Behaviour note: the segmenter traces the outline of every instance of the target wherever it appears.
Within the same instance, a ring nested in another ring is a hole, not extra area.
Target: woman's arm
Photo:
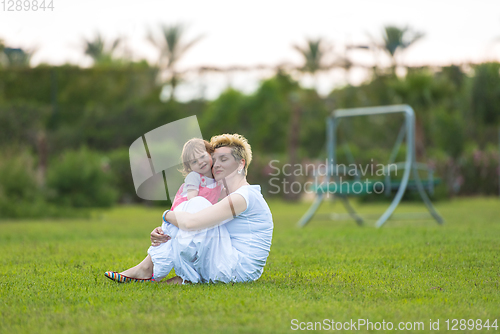
[[[221,191],[219,195],[219,201],[223,199],[227,196],[227,192],[225,188],[223,187],[221,187]]]
[[[212,227],[217,225],[225,220],[233,218],[233,209],[236,216],[246,210],[247,204],[243,196],[239,194],[231,194],[219,202],[196,213],[180,212],[175,212],[171,211],[166,214],[165,217],[168,222],[183,230],[197,230]]]

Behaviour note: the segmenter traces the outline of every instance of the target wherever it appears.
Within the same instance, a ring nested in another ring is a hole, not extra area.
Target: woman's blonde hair
[[[252,154],[251,147],[248,143],[246,138],[238,134],[223,134],[212,137],[210,143],[214,150],[221,147],[231,147],[232,155],[236,161],[245,160],[244,172],[245,176],[247,173],[248,167],[252,160]]]
[[[192,138],[184,144],[181,156],[182,162],[182,169],[179,171],[185,176],[191,172],[192,170],[190,166],[190,161],[194,160],[194,156],[196,152],[207,152],[207,154],[212,154],[214,150],[212,146],[208,141],[198,138]]]

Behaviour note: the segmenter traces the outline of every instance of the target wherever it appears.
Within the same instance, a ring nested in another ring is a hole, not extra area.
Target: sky
[[[146,39],[147,32],[157,30],[160,24],[181,23],[187,25],[186,40],[202,36],[201,40],[189,50],[179,64],[181,70],[204,65],[224,67],[235,65],[250,66],[260,64],[273,65],[285,62],[301,64],[301,57],[291,46],[305,43],[306,38],[323,38],[331,47],[333,52],[344,55],[346,44],[365,44],[370,41],[369,34],[380,43],[383,27],[387,25],[408,26],[426,35],[407,50],[399,59],[404,65],[443,65],[482,62],[492,60],[500,61],[500,0],[418,0],[350,0],[338,1],[314,0],[302,1],[262,0],[246,1],[214,0],[210,1],[128,0],[53,0],[54,11],[8,11],[0,7],[0,38],[9,46],[37,50],[32,60],[32,65],[43,63],[57,64],[72,63],[90,67],[92,61],[83,54],[83,40],[92,38],[97,31],[109,39],[125,37],[127,51],[136,59],[145,58],[154,64],[159,54]],[[208,74],[203,77],[188,77],[179,94],[189,98],[198,93],[213,97],[229,85],[250,93],[267,73]],[[350,82],[356,84],[367,78],[363,69],[354,69],[348,78],[340,69],[320,76],[315,83],[321,93],[327,93],[334,87]],[[351,51],[348,55],[357,63],[371,66],[376,60],[375,54],[365,51]],[[388,58],[383,54],[378,54],[377,62],[388,65]],[[302,78],[304,86],[315,84],[310,78]]]

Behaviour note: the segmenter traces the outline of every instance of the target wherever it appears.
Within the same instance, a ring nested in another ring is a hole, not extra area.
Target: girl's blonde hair
[[[212,137],[210,143],[214,150],[221,147],[231,147],[232,155],[236,161],[245,160],[244,175],[248,175],[247,174],[248,167],[252,160],[252,154],[251,147],[248,143],[246,138],[238,134],[223,134]]]
[[[207,154],[212,154],[214,150],[212,146],[208,141],[198,138],[192,138],[184,144],[181,156],[182,162],[182,169],[179,171],[185,176],[191,172],[192,170],[190,166],[190,161],[194,160],[194,156],[196,152],[207,152]]]

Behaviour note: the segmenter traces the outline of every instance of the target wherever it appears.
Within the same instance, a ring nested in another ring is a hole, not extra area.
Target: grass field
[[[439,321],[440,332],[448,332],[445,320],[450,319],[449,330],[453,324],[452,319],[481,319],[483,323],[488,319],[490,326],[496,318],[498,328],[483,329],[455,326],[461,332],[479,332],[500,333],[500,200],[496,198],[470,198],[437,203],[437,208],[446,220],[445,226],[439,226],[432,220],[404,221],[389,221],[382,229],[375,229],[372,224],[359,229],[353,221],[332,221],[322,214],[304,229],[297,229],[295,223],[309,205],[270,202],[275,224],[272,248],[263,276],[257,282],[241,284],[208,284],[177,286],[161,284],[117,284],[104,277],[104,270],[124,270],[137,263],[145,256],[149,243],[149,232],[159,224],[162,208],[121,207],[108,211],[96,212],[91,220],[0,221],[0,319],[0,333],[274,333],[291,332],[303,321],[302,328],[307,328],[307,322],[321,322],[325,331],[324,319],[345,322],[367,319],[371,322],[392,322],[395,330],[400,322],[423,323],[425,332],[430,331],[429,321]],[[365,213],[382,213],[386,205],[380,203],[357,206]],[[398,212],[425,211],[423,203],[402,204]],[[377,332],[358,326],[348,332]],[[331,204],[325,203],[320,210],[323,214],[331,211]],[[332,208],[341,212],[341,206],[337,204]]]

